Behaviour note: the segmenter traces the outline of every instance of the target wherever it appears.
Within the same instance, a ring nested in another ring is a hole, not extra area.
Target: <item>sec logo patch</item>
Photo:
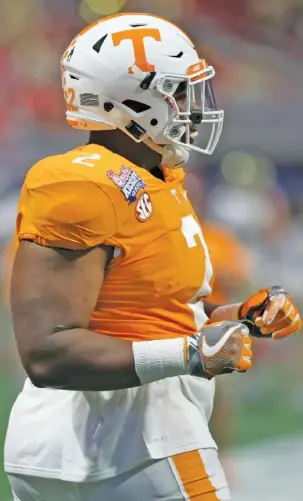
[[[148,193],[143,193],[138,200],[136,206],[135,212],[136,216],[139,221],[143,222],[150,218],[152,214],[152,205],[150,197]]]

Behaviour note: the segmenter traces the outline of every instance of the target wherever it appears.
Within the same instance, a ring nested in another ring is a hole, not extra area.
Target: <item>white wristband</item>
[[[135,342],[132,345],[135,363],[135,369],[142,385],[150,383],[167,378],[190,373],[189,363],[185,358],[185,343],[187,338],[177,338],[173,339]]]

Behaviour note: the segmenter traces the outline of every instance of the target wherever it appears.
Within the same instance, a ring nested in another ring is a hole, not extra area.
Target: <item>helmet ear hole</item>
[[[109,102],[105,102],[104,105],[104,109],[106,112],[110,112],[114,107],[114,105],[113,104]]]

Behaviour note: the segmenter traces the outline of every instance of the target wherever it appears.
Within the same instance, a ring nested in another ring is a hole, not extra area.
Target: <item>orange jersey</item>
[[[182,169],[164,169],[165,181],[155,178],[152,174],[104,148],[96,145],[87,145],[67,153],[42,160],[29,171],[22,190],[17,221],[18,240],[28,239],[45,246],[73,249],[85,249],[102,244],[114,247],[114,256],[101,288],[97,304],[90,321],[90,330],[131,340],[157,339],[192,334],[202,327],[206,320],[202,302],[197,299],[209,295],[212,270],[200,225],[183,187],[184,174]]]

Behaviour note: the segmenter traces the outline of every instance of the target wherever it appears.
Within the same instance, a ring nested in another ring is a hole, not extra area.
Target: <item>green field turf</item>
[[[17,394],[19,389],[16,383],[16,379],[7,379],[2,376],[0,380],[1,409],[0,416],[0,439],[1,451],[0,455],[1,465],[3,465],[3,447],[5,434],[9,413],[14,400]],[[1,468],[0,475],[0,501],[10,501],[11,497],[9,487],[5,476],[3,472],[3,468]]]

